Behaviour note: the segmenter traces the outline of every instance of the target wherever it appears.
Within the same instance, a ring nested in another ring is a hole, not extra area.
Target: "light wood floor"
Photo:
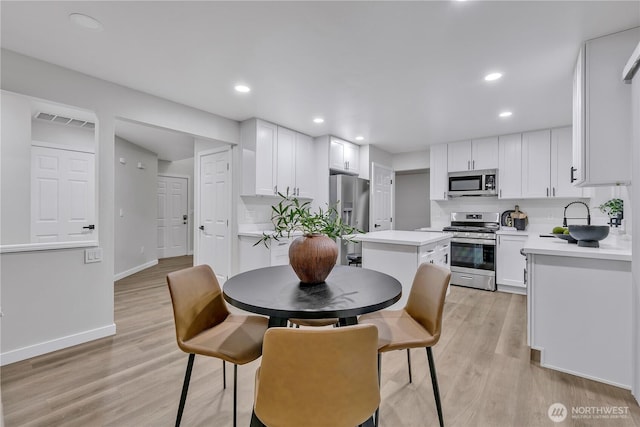
[[[167,272],[188,266],[192,261],[190,256],[162,260],[158,265],[117,282],[115,286],[115,316],[117,335],[3,367],[0,372],[6,426],[170,426],[174,424],[187,357],[176,346],[171,305],[165,278]],[[526,344],[526,299],[522,296],[453,287],[446,304],[442,339],[433,349],[443,401],[445,426],[555,426],[546,415],[550,404],[561,401],[570,411],[572,406],[629,406],[629,416],[623,419],[568,419],[560,425],[589,426],[640,426],[640,409],[629,391],[542,368],[529,360],[529,350]],[[417,427],[438,425],[425,350],[412,350],[414,383],[408,384],[405,352],[386,353],[383,357],[381,422],[382,427]],[[182,426],[232,426],[232,369],[227,369],[228,389],[222,390],[222,361],[197,356]],[[253,378],[259,361],[239,367],[239,426],[248,426],[253,398]]]

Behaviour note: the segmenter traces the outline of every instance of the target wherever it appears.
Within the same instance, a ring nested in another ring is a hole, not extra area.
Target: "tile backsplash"
[[[506,200],[494,198],[458,198],[446,201],[431,201],[431,227],[438,228],[449,225],[451,212],[470,211],[497,212],[514,209],[515,205],[519,206],[520,210],[526,213],[528,217],[528,223],[527,230],[538,232],[550,232],[553,227],[562,225],[565,206],[573,201],[583,201],[590,207],[591,223],[595,225],[605,225],[609,220],[608,216],[600,211],[598,206],[611,198],[622,198],[624,203],[625,233],[631,235],[631,208],[630,191],[629,187],[595,187],[590,189],[591,197],[587,198],[565,199],[536,199]],[[567,210],[567,217],[586,218],[586,211],[582,205],[572,205]],[[568,220],[568,224],[584,224],[587,220],[574,219]]]

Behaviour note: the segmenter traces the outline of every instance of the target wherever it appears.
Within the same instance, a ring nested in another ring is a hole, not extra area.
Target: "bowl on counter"
[[[570,235],[571,234],[556,233],[552,233],[553,235],[554,236],[560,239],[565,240],[569,243],[577,244],[575,243],[579,242]]]
[[[609,226],[605,225],[569,225],[568,227],[570,236],[578,241],[578,246],[585,247],[592,247],[596,248],[599,247],[599,241],[607,237],[609,233]]]

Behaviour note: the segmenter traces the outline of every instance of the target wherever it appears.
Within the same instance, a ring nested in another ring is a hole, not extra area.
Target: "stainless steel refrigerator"
[[[350,175],[339,174],[330,176],[330,183],[329,200],[330,206],[334,206],[344,222],[356,228],[366,232],[369,232],[369,181]],[[348,265],[349,261],[347,257],[349,254],[361,256],[362,252],[361,243],[342,241],[339,245],[339,249],[338,262],[342,265]]]

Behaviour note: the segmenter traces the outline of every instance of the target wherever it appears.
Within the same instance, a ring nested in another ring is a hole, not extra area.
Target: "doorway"
[[[231,154],[230,147],[222,147],[210,150],[202,151],[197,154],[196,167],[197,184],[196,195],[196,222],[195,261],[195,265],[208,264],[212,268],[220,284],[224,284],[230,275],[231,251],[230,227],[231,209],[229,198],[231,191]]]
[[[157,243],[158,259],[187,255],[189,246],[188,231],[189,230],[188,199],[189,177],[183,177],[159,174],[158,177],[158,193],[157,197],[158,209],[157,227],[158,227]]]

